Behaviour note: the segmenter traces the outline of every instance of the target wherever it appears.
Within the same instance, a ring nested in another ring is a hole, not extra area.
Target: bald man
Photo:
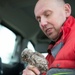
[[[36,20],[38,21],[39,25],[39,26],[43,32],[51,41],[47,51],[48,51],[48,54],[46,58],[48,62],[48,67],[49,69],[47,73],[45,73],[41,74],[39,69],[37,69],[33,64],[32,68],[31,66],[27,66],[27,67],[28,68],[24,69],[23,74],[24,75],[35,75],[30,72],[34,72],[35,74],[36,75],[41,75],[39,74],[44,75],[67,75],[65,74],[70,75],[74,75],[75,73],[75,37],[74,39],[75,33],[75,19],[72,15],[71,17],[71,8],[70,4],[64,2],[66,1],[62,0],[38,0],[35,6],[34,12]],[[27,74],[28,73],[30,74]]]

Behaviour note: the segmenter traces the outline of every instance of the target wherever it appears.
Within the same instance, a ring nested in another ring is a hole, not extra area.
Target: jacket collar
[[[64,23],[62,27],[61,26],[62,33],[63,31],[62,39],[65,43],[66,38],[67,40],[68,35],[70,32],[73,25],[75,21],[74,17],[71,16],[70,15]]]
[[[55,45],[59,43],[60,41],[64,43],[65,42],[67,38],[69,33],[70,33],[72,26],[73,25],[75,21],[74,17],[70,16],[69,16],[62,26],[60,30],[60,33],[62,33],[62,35],[58,40],[57,42],[51,42],[49,46],[48,45],[48,50],[47,50],[49,54],[51,54],[51,50],[54,46]]]

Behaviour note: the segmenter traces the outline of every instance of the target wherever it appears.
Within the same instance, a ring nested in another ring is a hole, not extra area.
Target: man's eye
[[[36,20],[39,22],[41,22],[41,19],[39,18]]]
[[[49,14],[45,14],[46,17],[49,17],[51,15]]]
[[[52,14],[52,12],[47,12],[43,15],[45,15],[45,17],[50,17]]]

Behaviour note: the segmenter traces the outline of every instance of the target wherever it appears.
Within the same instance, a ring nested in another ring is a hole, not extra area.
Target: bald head
[[[40,27],[45,34],[51,39],[56,40],[57,38],[61,27],[66,20],[66,18],[68,18],[70,16],[71,12],[71,8],[69,4],[64,2],[64,0],[38,0],[38,2],[36,3],[34,11],[35,17],[38,22]],[[50,31],[46,32],[46,28],[50,29],[49,28],[53,30],[48,30]]]
[[[55,3],[59,3],[59,5],[64,4],[65,4],[65,1],[63,0],[38,0],[36,4],[41,1],[48,1],[49,2],[54,1]]]
[[[49,5],[49,6],[54,7],[55,6],[57,10],[57,7],[62,7],[65,3],[64,0],[38,0],[35,6],[34,13],[35,13],[35,10],[37,12],[39,8],[45,6]],[[56,6],[58,6],[56,7]],[[56,6],[55,5],[56,5]],[[37,10],[37,11],[36,10]]]

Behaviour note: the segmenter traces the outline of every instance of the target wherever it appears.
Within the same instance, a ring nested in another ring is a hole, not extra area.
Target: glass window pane
[[[9,63],[14,50],[15,44],[16,35],[10,30],[7,28],[1,25],[0,26],[0,57],[2,58],[2,62],[5,63]]]
[[[35,51],[35,49],[32,43],[29,41],[27,45],[27,48],[31,49],[31,51],[32,49],[34,53]],[[46,57],[48,53],[40,53]]]
[[[34,53],[35,51],[33,44],[29,41],[27,45],[27,48],[31,49]]]

